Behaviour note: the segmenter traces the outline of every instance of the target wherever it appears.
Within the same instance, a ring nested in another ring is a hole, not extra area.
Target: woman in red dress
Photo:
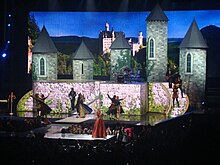
[[[94,125],[92,132],[92,137],[95,138],[106,138],[107,135],[106,130],[106,129],[103,118],[102,117],[102,113],[99,108],[96,112],[97,117],[95,122]]]

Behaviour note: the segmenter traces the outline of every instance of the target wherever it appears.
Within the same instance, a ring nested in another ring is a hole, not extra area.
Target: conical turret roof
[[[169,19],[168,18],[162,10],[160,6],[159,5],[158,3],[153,9],[149,15],[147,16],[146,21],[169,21]]]
[[[33,53],[53,53],[58,52],[58,51],[49,35],[44,25],[40,33],[38,38],[37,39],[35,44],[32,50]]]
[[[122,31],[121,33],[117,33],[117,36],[114,42],[112,43],[111,48],[112,49],[131,49],[130,44],[129,46],[128,42],[123,35]]]
[[[195,19],[194,19],[184,38],[181,43],[179,47],[180,48],[208,48],[208,47],[202,35],[201,31],[200,31],[196,22]]]
[[[73,53],[73,59],[76,60],[83,60],[94,59],[94,58],[91,52],[85,44],[83,40],[82,41],[80,45],[76,51],[76,52]]]

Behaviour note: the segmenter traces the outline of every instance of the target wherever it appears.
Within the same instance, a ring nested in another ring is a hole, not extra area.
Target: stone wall
[[[80,81],[83,80],[93,80],[93,60],[73,60],[73,79],[76,80]]]
[[[105,82],[95,81],[97,82],[33,82],[33,93],[43,93],[46,97],[49,93],[49,96],[46,101],[46,102],[52,109],[60,112],[61,113],[68,113],[70,106],[70,101],[68,97],[68,94],[73,86],[78,95],[80,93],[84,94],[85,98],[85,103],[89,105],[92,109],[94,109],[100,106],[103,107],[110,107],[111,101],[107,96],[108,93],[112,97],[114,94],[119,96],[119,98],[126,98],[122,101],[122,105],[125,111],[132,111],[132,113],[138,114],[142,113],[146,113],[147,109],[146,110],[147,98],[146,96],[147,92],[147,83],[133,84],[112,84]],[[31,107],[26,107],[27,109],[31,109]],[[95,99],[99,97],[101,99]]]
[[[47,81],[56,80],[57,78],[57,69],[58,71],[57,64],[57,54],[55,53],[50,53],[48,54],[33,54],[33,71],[32,76],[34,81]],[[45,67],[46,69],[45,76],[40,76],[39,73],[40,62],[39,61],[42,57],[45,61]]]
[[[179,66],[180,74],[184,84],[184,88],[188,96],[189,96],[190,102],[191,105],[195,106],[199,104],[203,101],[205,93],[206,72],[206,50],[200,49],[180,49],[180,61]],[[186,68],[186,56],[189,52],[192,56],[192,73],[190,74],[188,74],[185,72]]]

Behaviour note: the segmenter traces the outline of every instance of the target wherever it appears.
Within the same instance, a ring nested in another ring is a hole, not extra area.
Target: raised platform
[[[61,139],[65,140],[69,139],[76,140],[104,140],[102,141],[108,140],[114,137],[114,135],[107,135],[107,137],[105,138],[92,138],[92,135],[85,134],[81,134],[65,133],[61,133],[61,131],[63,128],[67,128],[72,124],[51,124],[49,127],[47,132],[45,133],[44,138],[53,139]]]
[[[58,120],[54,123],[81,123],[89,120],[94,118],[93,115],[87,115],[86,118],[78,118],[75,116],[68,117],[63,119]]]

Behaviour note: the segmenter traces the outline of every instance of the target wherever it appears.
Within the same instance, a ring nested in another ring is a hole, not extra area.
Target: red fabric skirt
[[[95,138],[106,138],[107,134],[106,133],[106,128],[104,122],[102,118],[97,118],[94,124],[94,126],[92,132],[92,137]]]

